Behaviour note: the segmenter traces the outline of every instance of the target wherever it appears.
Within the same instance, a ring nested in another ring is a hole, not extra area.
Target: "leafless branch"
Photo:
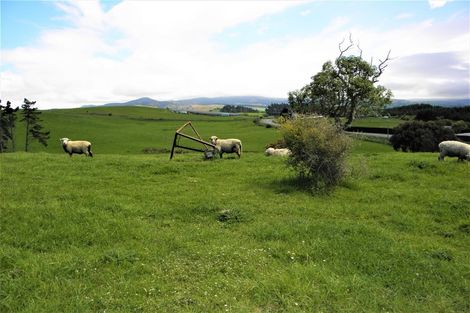
[[[360,48],[360,44],[358,40],[357,47],[360,52],[359,57],[362,59],[363,50]]]
[[[343,39],[341,43],[339,45],[339,49],[340,53],[338,57],[337,56],[337,60],[341,58],[345,52],[349,50],[350,48],[354,46],[354,44],[352,40],[352,36],[350,32],[349,37],[349,45],[345,48],[343,50],[342,45],[344,43],[345,39]]]
[[[390,55],[391,51],[390,49],[386,57],[383,61],[379,59],[378,71],[376,75],[374,75],[373,80],[375,82],[377,82],[379,77],[381,76],[384,70],[384,69],[389,65],[385,63],[390,60]]]

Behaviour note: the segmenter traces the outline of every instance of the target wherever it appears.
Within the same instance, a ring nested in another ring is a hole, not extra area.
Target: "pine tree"
[[[38,117],[41,113],[37,108],[33,107],[37,101],[30,101],[25,98],[24,103],[21,107],[22,107],[22,111],[23,119],[20,121],[24,121],[26,125],[25,150],[25,151],[29,151],[29,142],[30,138],[35,139],[45,146],[47,146],[47,140],[51,137],[49,136],[50,132],[48,131],[42,131],[43,127],[40,123],[42,120]]]
[[[5,106],[0,105],[0,152],[3,152],[7,147],[7,142],[11,140],[11,145],[12,151],[16,151],[15,139],[14,135],[15,125],[17,117],[16,118],[16,113],[19,109],[19,107],[13,108],[10,101],[7,101],[7,105]],[[1,99],[0,102],[1,104]]]
[[[5,149],[6,143],[8,139],[8,135],[7,130],[8,130],[7,125],[5,111],[5,107],[1,105],[1,99],[0,101],[0,153],[2,153]]]

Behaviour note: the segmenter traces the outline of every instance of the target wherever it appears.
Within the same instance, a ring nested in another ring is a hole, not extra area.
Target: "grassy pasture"
[[[99,107],[95,108],[66,109],[43,111],[42,117],[44,127],[51,132],[48,148],[42,146],[33,141],[32,152],[64,153],[59,142],[59,138],[66,137],[77,140],[84,139],[93,142],[93,149],[96,154],[141,154],[143,149],[151,147],[161,149],[171,149],[175,130],[191,119],[196,129],[205,140],[209,141],[210,136],[215,135],[221,138],[228,137],[234,137],[243,138],[244,151],[263,151],[266,144],[276,140],[278,133],[275,129],[266,130],[261,127],[254,127],[253,118],[245,116],[233,117],[217,117],[198,115],[177,114],[168,110],[143,107]],[[24,147],[24,127],[18,122],[17,131],[17,151],[21,151]]]
[[[436,153],[399,154],[386,145],[357,140],[350,160],[352,170],[346,181],[329,195],[312,195],[302,187],[280,158],[266,158],[262,153],[265,144],[278,138],[277,130],[254,126],[250,119],[191,116],[199,132],[205,136],[241,134],[247,151],[240,160],[232,157],[205,162],[198,153],[183,154],[168,162],[168,154],[145,155],[140,152],[148,141],[169,146],[175,129],[187,120],[187,116],[146,108],[108,108],[90,109],[46,111],[43,116],[48,128],[58,136],[94,138],[96,157],[75,156],[71,159],[52,143],[45,152],[0,154],[0,312],[470,312],[470,193],[469,182],[470,166],[451,160],[438,162]],[[109,132],[133,141],[126,151],[120,141],[113,141]]]
[[[382,118],[376,118],[370,117],[368,118],[361,118],[354,120],[352,126],[361,127],[370,127],[389,128],[393,128],[404,122],[403,120],[395,118],[390,118],[386,119]]]

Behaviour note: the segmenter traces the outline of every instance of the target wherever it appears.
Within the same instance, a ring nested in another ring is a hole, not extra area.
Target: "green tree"
[[[360,52],[359,56],[355,55],[345,56],[344,54],[351,49],[354,45],[350,36],[350,44],[345,48],[342,47],[343,41],[339,46],[340,53],[334,62],[329,61],[323,64],[322,70],[313,77],[311,82],[307,85],[298,90],[293,91],[288,93],[288,100],[293,110],[299,113],[315,113],[334,118],[336,122],[344,128],[349,127],[354,119],[358,115],[368,115],[382,110],[386,104],[390,104],[392,95],[391,91],[377,84],[389,60],[390,51],[385,60],[379,60],[380,62],[377,66],[370,62],[366,62],[362,57],[362,50],[357,46]]]
[[[21,107],[22,109],[22,113],[23,117],[21,121],[24,121],[26,125],[25,150],[25,151],[29,151],[29,139],[35,139],[45,146],[47,146],[47,141],[49,138],[50,131],[42,131],[43,127],[40,123],[41,121],[39,117],[41,113],[37,108],[33,107],[37,101],[30,101],[25,98],[24,103]]]
[[[12,151],[16,151],[15,139],[14,134],[16,119],[17,119],[16,114],[19,108],[18,107],[14,108],[11,106],[11,102],[8,100],[6,106],[0,105],[0,152],[3,152],[6,148],[7,142],[11,140],[12,147],[11,145]],[[1,104],[1,99],[0,102]]]
[[[1,99],[0,101],[0,153],[1,153],[5,150],[6,146],[6,142],[8,141],[8,131],[5,112],[5,107],[1,105]]]
[[[281,113],[290,111],[290,107],[289,104],[285,103],[271,103],[265,110],[267,115],[272,115],[277,116],[281,115]]]

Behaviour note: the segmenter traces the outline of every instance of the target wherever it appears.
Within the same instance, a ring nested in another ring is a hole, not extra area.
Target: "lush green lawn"
[[[395,118],[374,118],[368,117],[370,118],[363,118],[357,119],[353,121],[352,126],[361,127],[370,127],[389,128],[393,128],[404,122],[403,120]]]
[[[0,154],[0,312],[470,312],[470,210],[469,165],[451,159],[438,163],[436,153],[396,153],[387,145],[357,140],[350,160],[352,170],[345,182],[329,195],[313,195],[297,182],[293,173],[285,167],[283,159],[263,156],[264,145],[278,137],[277,130],[254,126],[250,119],[194,116],[193,121],[201,135],[235,136],[244,139],[246,151],[240,160],[230,156],[222,160],[204,161],[199,153],[179,154],[170,162],[167,153],[147,155],[140,153],[144,146],[171,145],[174,130],[186,121],[188,116],[156,111],[147,112],[114,107],[111,111],[45,111],[44,117],[55,137],[92,138],[96,157],[75,156],[71,159],[52,142],[45,152]]]
[[[0,311],[9,312],[156,312],[192,311],[273,312],[281,311],[348,312],[469,312],[470,244],[470,209],[469,166],[455,161],[438,162],[435,154],[372,153],[355,153],[352,158],[353,172],[346,182],[330,195],[313,196],[297,184],[281,159],[269,158],[259,153],[246,153],[241,160],[233,158],[203,162],[198,154],[179,155],[171,162],[166,155],[100,155],[95,158],[76,157],[69,159],[65,154],[23,153],[1,155]]]

